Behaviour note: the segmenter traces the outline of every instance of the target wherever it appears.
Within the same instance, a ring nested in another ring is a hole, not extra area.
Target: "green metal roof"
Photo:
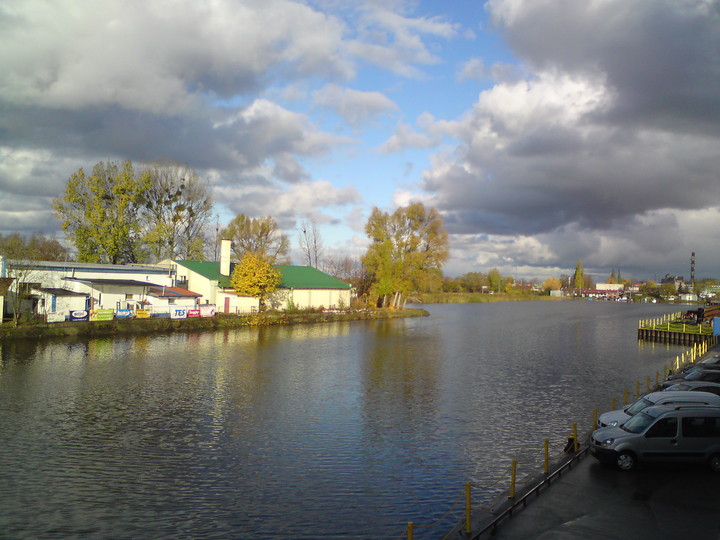
[[[284,288],[307,289],[350,289],[351,285],[329,275],[313,267],[309,266],[275,265],[275,268],[281,271],[282,281],[280,286]]]
[[[280,287],[300,289],[350,289],[352,286],[315,268],[309,266],[275,265],[276,269],[280,271],[282,279]],[[218,281],[220,287],[231,288],[230,276],[224,276],[220,274],[220,262],[183,261],[173,261],[178,264],[212,281]],[[230,271],[231,275],[235,264],[232,262]]]

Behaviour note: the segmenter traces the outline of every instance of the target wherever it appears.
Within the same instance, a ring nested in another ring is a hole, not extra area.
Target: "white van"
[[[720,407],[720,396],[709,392],[693,391],[659,391],[647,394],[641,397],[633,403],[621,409],[607,412],[599,416],[598,421],[597,428],[610,427],[621,425],[635,415],[648,407],[656,405],[671,404],[681,405],[684,404],[702,404]]]

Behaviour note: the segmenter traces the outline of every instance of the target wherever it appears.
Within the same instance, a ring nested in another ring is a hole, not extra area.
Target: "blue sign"
[[[70,311],[70,315],[69,320],[73,322],[84,321],[89,321],[89,312],[86,310],[74,310]]]

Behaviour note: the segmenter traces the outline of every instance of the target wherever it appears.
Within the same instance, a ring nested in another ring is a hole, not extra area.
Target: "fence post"
[[[468,535],[471,533],[471,517],[472,513],[471,498],[471,482],[466,482],[465,490],[466,506],[466,524],[465,528]]]

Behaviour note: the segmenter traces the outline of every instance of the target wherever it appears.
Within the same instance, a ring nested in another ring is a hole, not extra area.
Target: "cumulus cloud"
[[[691,231],[687,217],[703,211],[717,218],[713,205],[720,197],[717,167],[719,142],[720,98],[717,83],[720,61],[720,13],[715,2],[679,1],[623,2],[619,0],[573,3],[553,1],[491,0],[487,6],[498,29],[524,62],[529,74],[524,80],[499,82],[480,94],[473,108],[458,120],[435,124],[459,143],[451,150],[436,154],[424,176],[424,189],[433,194],[433,202],[444,213],[446,226],[455,235],[452,242],[471,241],[484,264],[500,263],[504,255],[521,265],[573,267],[578,257],[595,266],[633,264],[638,272],[672,256],[683,263],[691,247],[681,240]],[[478,72],[479,62],[467,63],[468,74]],[[703,238],[696,241],[714,252]]]
[[[329,84],[314,92],[313,96],[315,104],[332,110],[349,124],[355,126],[369,121],[375,117],[399,109],[395,103],[380,92],[367,92],[341,87],[335,84]]]
[[[386,153],[398,152],[410,148],[430,148],[436,146],[439,142],[438,138],[425,134],[414,131],[411,127],[399,121],[394,135],[379,147],[379,151]]]

